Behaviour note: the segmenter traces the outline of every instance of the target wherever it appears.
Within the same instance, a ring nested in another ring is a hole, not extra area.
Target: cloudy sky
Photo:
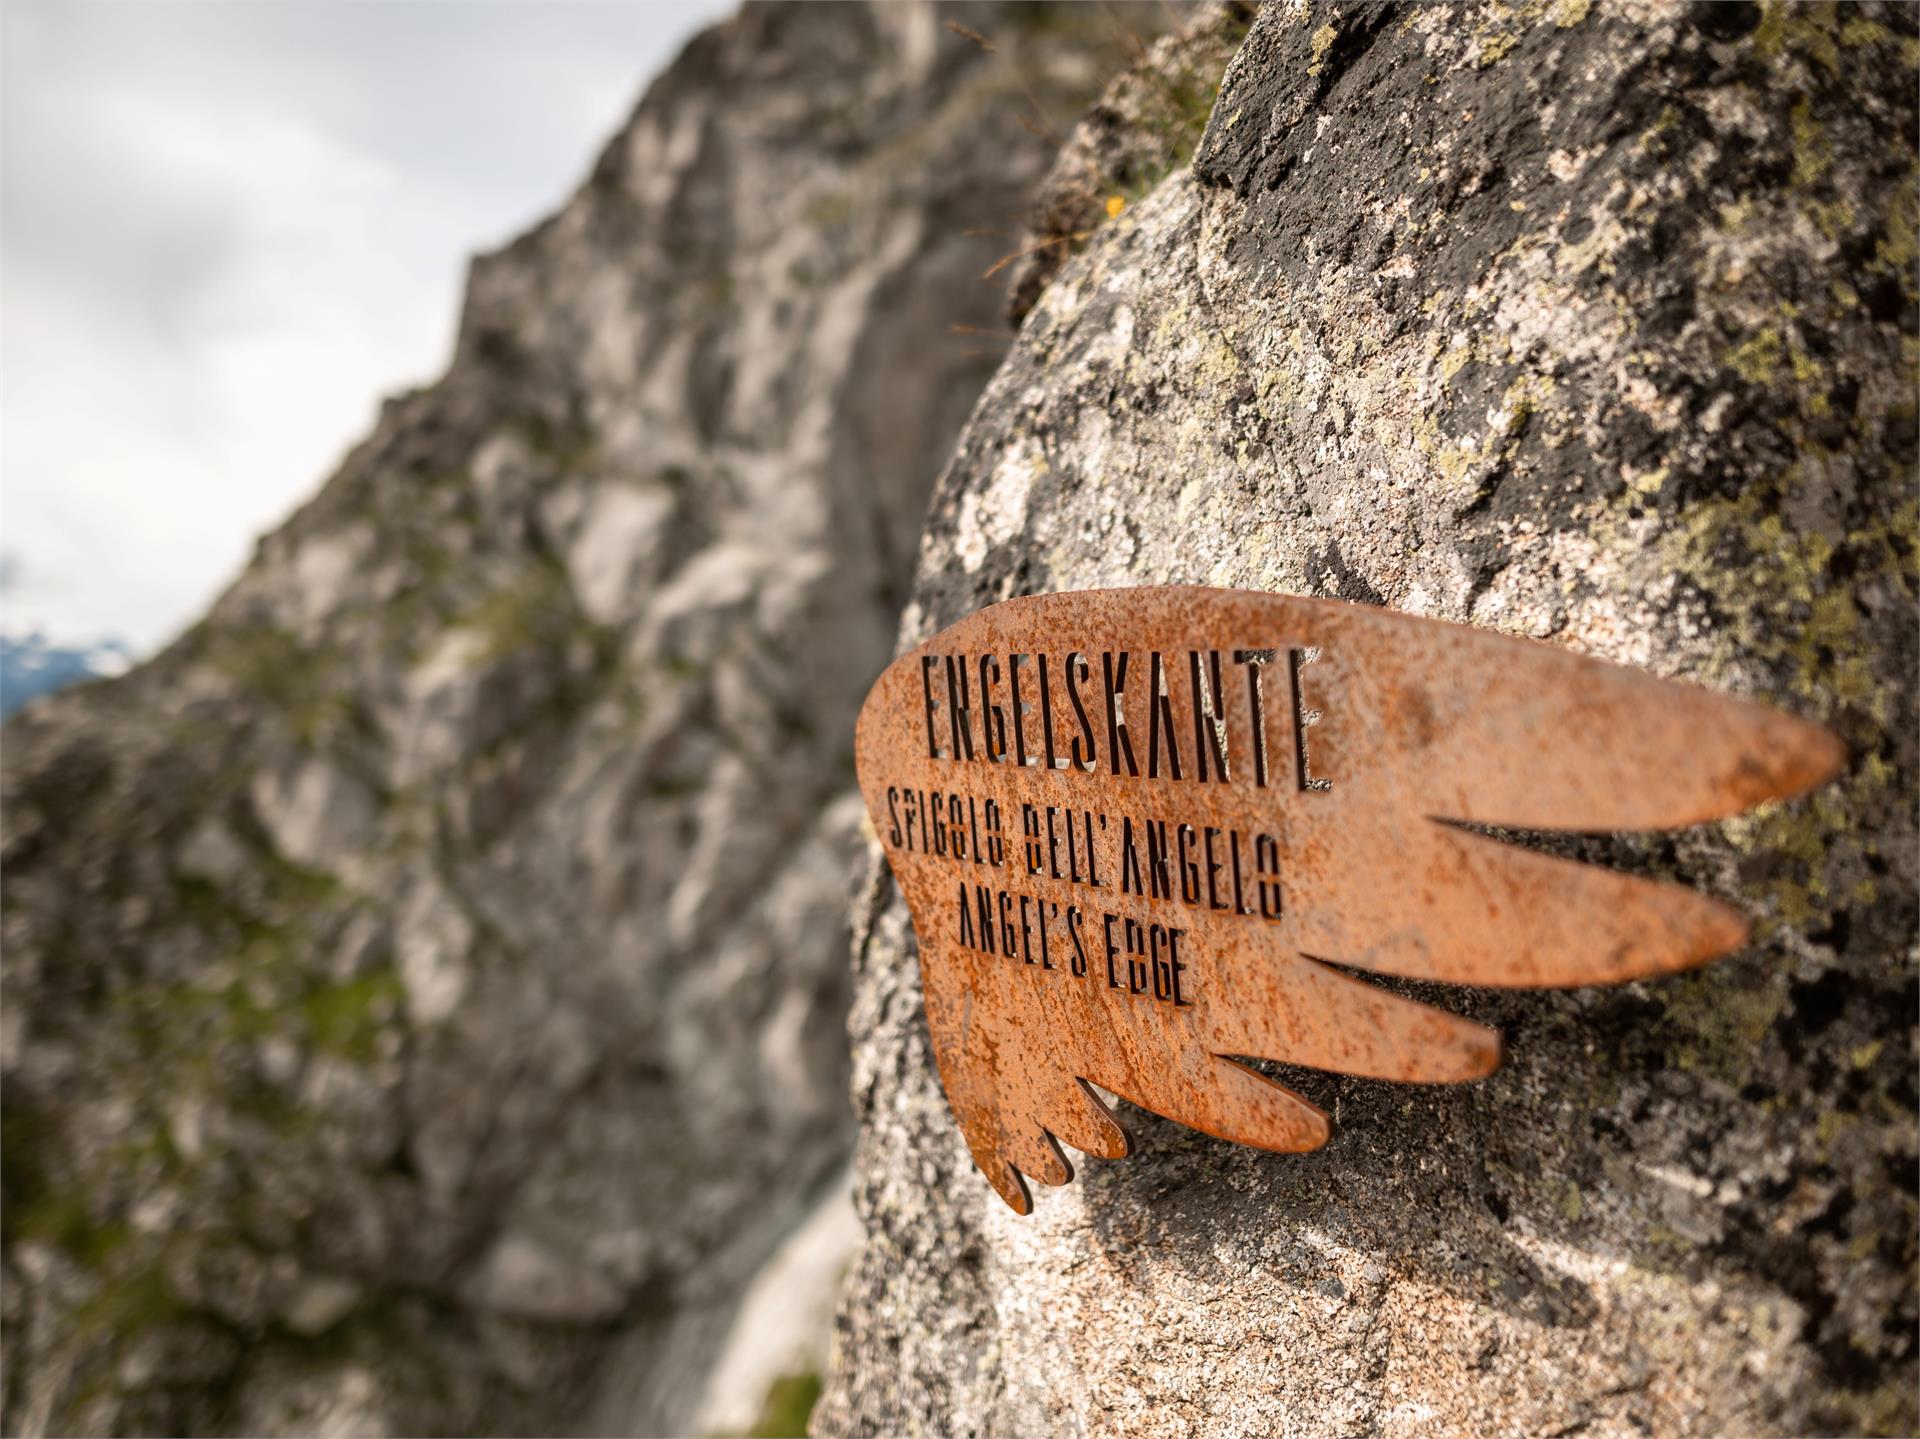
[[[466,256],[507,239],[562,202],[653,75],[697,28],[731,8],[730,0],[581,4],[501,0],[282,0],[278,3],[11,3],[0,5],[0,626],[72,642],[118,637],[144,653],[182,629],[238,570],[254,536],[311,493],[371,420],[381,394],[434,377],[448,357]]]

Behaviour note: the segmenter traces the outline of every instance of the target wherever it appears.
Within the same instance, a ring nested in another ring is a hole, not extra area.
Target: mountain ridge
[[[8,723],[4,755],[6,1427],[13,1432],[545,1429],[590,1424],[672,1432],[699,1402],[700,1367],[752,1271],[846,1155],[844,893],[859,821],[844,740],[865,685],[886,659],[930,481],[994,358],[949,328],[992,329],[1000,295],[978,280],[1007,242],[964,232],[1014,227],[1049,150],[1019,119],[1038,96],[1069,110],[1100,83],[1120,43],[1103,17],[1018,7],[764,5],[702,32],[654,84],[559,213],[473,264],[452,364],[437,383],[394,396],[325,486],[269,535],[201,622],[129,674],[40,703]],[[991,52],[943,24],[951,14],[995,35]]]

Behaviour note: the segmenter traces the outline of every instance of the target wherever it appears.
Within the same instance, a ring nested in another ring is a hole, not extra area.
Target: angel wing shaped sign
[[[1344,603],[1191,586],[1037,595],[980,610],[891,664],[859,714],[856,743],[862,793],[919,935],[927,1016],[944,1086],[977,1164],[1015,1211],[1031,1208],[1023,1175],[1056,1185],[1072,1177],[1058,1140],[1103,1158],[1125,1155],[1129,1138],[1093,1085],[1214,1136],[1285,1153],[1315,1149],[1330,1137],[1323,1111],[1240,1062],[1246,1056],[1402,1082],[1456,1082],[1488,1075],[1501,1057],[1498,1033],[1344,971],[1480,986],[1552,987],[1613,983],[1686,969],[1740,947],[1748,928],[1738,911],[1690,890],[1518,848],[1470,826],[1589,832],[1665,828],[1704,822],[1811,789],[1840,771],[1845,749],[1829,731],[1764,707],[1511,636]]]

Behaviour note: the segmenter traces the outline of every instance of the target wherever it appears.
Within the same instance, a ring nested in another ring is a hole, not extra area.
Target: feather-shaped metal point
[[[1828,730],[1769,708],[1526,640],[1347,603],[1187,586],[1044,595],[979,610],[891,664],[858,717],[857,762],[864,798],[918,933],[927,1015],[943,1083],[976,1162],[1013,1209],[1030,1210],[1024,1175],[1055,1185],[1072,1178],[1058,1140],[1099,1157],[1124,1156],[1129,1138],[1092,1084],[1214,1136],[1285,1153],[1317,1148],[1330,1136],[1324,1111],[1237,1061],[1245,1056],[1404,1082],[1454,1082],[1486,1076],[1501,1058],[1495,1031],[1353,977],[1349,970],[1475,986],[1553,987],[1613,983],[1688,969],[1742,946],[1749,928],[1737,910],[1688,889],[1519,849],[1466,826],[1585,832],[1661,829],[1705,822],[1812,789],[1840,772],[1846,751]]]

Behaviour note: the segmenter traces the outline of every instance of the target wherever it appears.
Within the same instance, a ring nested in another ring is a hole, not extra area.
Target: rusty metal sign
[[[919,935],[926,1010],[943,1084],[977,1164],[1016,1212],[1031,1208],[1023,1175],[1060,1185],[1073,1173],[1057,1140],[1102,1158],[1127,1154],[1129,1138],[1092,1084],[1213,1136],[1287,1153],[1327,1142],[1327,1114],[1238,1061],[1255,1056],[1341,1073],[1426,1083],[1474,1080],[1498,1066],[1498,1033],[1342,971],[1480,986],[1555,987],[1619,982],[1686,969],[1740,947],[1749,928],[1735,909],[1690,890],[1522,849],[1464,826],[1592,832],[1688,826],[1811,789],[1839,772],[1846,752],[1829,731],[1768,708],[1518,638],[1347,603],[1187,586],[1044,595],[978,611],[890,665],[859,714],[856,755],[863,796]]]

